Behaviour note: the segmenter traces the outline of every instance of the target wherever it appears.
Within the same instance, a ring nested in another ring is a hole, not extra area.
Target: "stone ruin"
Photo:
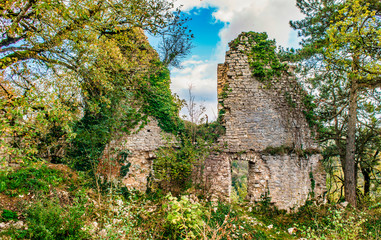
[[[224,111],[222,123],[227,132],[217,142],[222,148],[221,152],[215,152],[205,161],[203,173],[203,181],[212,197],[222,199],[229,199],[232,188],[231,164],[233,160],[248,161],[248,167],[247,198],[252,202],[259,201],[266,195],[279,209],[288,209],[303,205],[313,191],[315,197],[323,196],[325,192],[325,176],[321,161],[321,155],[317,153],[318,145],[314,142],[313,133],[304,115],[303,94],[293,74],[285,74],[271,80],[275,83],[270,88],[253,76],[249,63],[249,59],[245,53],[252,45],[247,41],[246,33],[242,33],[238,38],[239,44],[233,47],[231,42],[230,49],[226,54],[225,63],[218,65],[218,77],[219,109]],[[105,155],[118,151],[128,149],[131,153],[127,160],[131,164],[129,173],[123,178],[123,183],[129,188],[144,191],[147,186],[147,179],[152,169],[152,162],[155,157],[154,151],[165,144],[162,133],[155,120],[152,121],[135,135],[124,136],[112,142],[106,147]],[[278,151],[284,149],[289,151]]]

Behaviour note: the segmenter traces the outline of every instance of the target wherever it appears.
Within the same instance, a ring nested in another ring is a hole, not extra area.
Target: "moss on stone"
[[[305,149],[297,149],[291,146],[288,146],[282,145],[278,147],[267,146],[262,152],[261,150],[261,154],[268,155],[278,155],[295,154],[302,157],[306,157],[317,154],[319,154],[322,152],[318,149],[312,149],[314,148]]]

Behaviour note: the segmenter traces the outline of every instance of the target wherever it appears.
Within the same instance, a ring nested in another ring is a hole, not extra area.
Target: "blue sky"
[[[270,38],[275,39],[279,45],[286,47],[298,47],[299,40],[296,32],[289,27],[289,21],[300,19],[303,17],[297,8],[295,0],[187,0],[177,0],[176,5],[183,5],[182,9],[185,14],[192,19],[188,24],[195,37],[193,42],[195,47],[193,48],[191,53],[182,63],[182,69],[171,69],[171,76],[172,82],[171,89],[181,97],[179,98],[188,99],[188,87],[192,85],[192,91],[198,104],[204,105],[207,109],[206,113],[209,119],[215,119],[217,116],[217,106],[216,79],[217,63],[224,63],[224,58],[229,42],[235,39],[239,33],[245,31],[267,32]],[[184,109],[182,113],[187,113]]]
[[[218,10],[213,7],[208,7],[206,8],[194,8],[185,14],[191,18],[188,24],[193,33],[195,37],[193,43],[195,47],[192,51],[192,56],[198,56],[204,59],[209,59],[213,57],[216,45],[220,40],[219,33],[226,23],[224,23],[215,19],[212,14]]]

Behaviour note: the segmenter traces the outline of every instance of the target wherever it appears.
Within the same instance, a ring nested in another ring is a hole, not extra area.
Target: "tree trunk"
[[[361,167],[361,170],[364,177],[364,196],[367,197],[369,196],[370,192],[370,169],[365,167]]]
[[[353,207],[357,207],[356,189],[357,185],[356,173],[355,154],[355,144],[357,116],[357,80],[352,76],[351,83],[349,101],[349,108],[348,125],[345,161],[344,174],[345,200],[350,203]]]

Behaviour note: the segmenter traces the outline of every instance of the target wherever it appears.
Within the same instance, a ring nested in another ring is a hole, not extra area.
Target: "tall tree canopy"
[[[174,10],[172,1],[160,0],[105,1],[75,0],[66,1],[56,0],[18,0],[14,1],[1,1],[0,6],[0,71],[2,79],[0,83],[2,132],[0,136],[3,145],[15,156],[25,155],[25,149],[31,149],[27,153],[34,154],[43,150],[44,146],[51,146],[45,152],[48,156],[55,146],[75,136],[72,132],[75,120],[84,119],[80,121],[98,126],[100,120],[105,127],[102,131],[104,135],[111,135],[113,129],[121,128],[127,131],[133,127],[151,112],[148,106],[152,105],[153,101],[148,95],[158,97],[153,92],[159,89],[163,96],[158,100],[167,112],[165,116],[172,117],[177,110],[169,90],[169,80],[165,66],[159,62],[157,54],[148,44],[144,31],[154,34],[163,34],[169,32],[181,32],[186,40],[177,44],[188,44],[191,39],[189,32],[184,32],[184,20],[179,19],[179,12]],[[179,51],[171,61],[184,52]],[[157,78],[158,75],[166,77]]]
[[[358,114],[361,97],[373,91],[377,94],[381,83],[380,74],[381,67],[380,63],[381,45],[381,5],[379,1],[351,0],[346,1],[334,0],[297,0],[297,5],[306,16],[303,20],[291,22],[291,26],[299,32],[300,36],[304,37],[302,44],[303,48],[300,52],[300,56],[304,57],[304,65],[314,68],[315,79],[320,81],[321,91],[328,87],[327,92],[321,92],[321,96],[325,95],[329,99],[334,99],[334,106],[338,107],[326,121],[338,130],[338,117],[341,113],[345,113],[344,120],[346,125],[342,125],[341,131],[345,131],[345,151],[340,153],[344,172],[345,199],[356,207],[356,188],[357,184],[356,171],[356,127],[359,123]],[[335,136],[336,145],[342,145],[342,137]],[[377,101],[371,101],[372,104],[377,104]]]

